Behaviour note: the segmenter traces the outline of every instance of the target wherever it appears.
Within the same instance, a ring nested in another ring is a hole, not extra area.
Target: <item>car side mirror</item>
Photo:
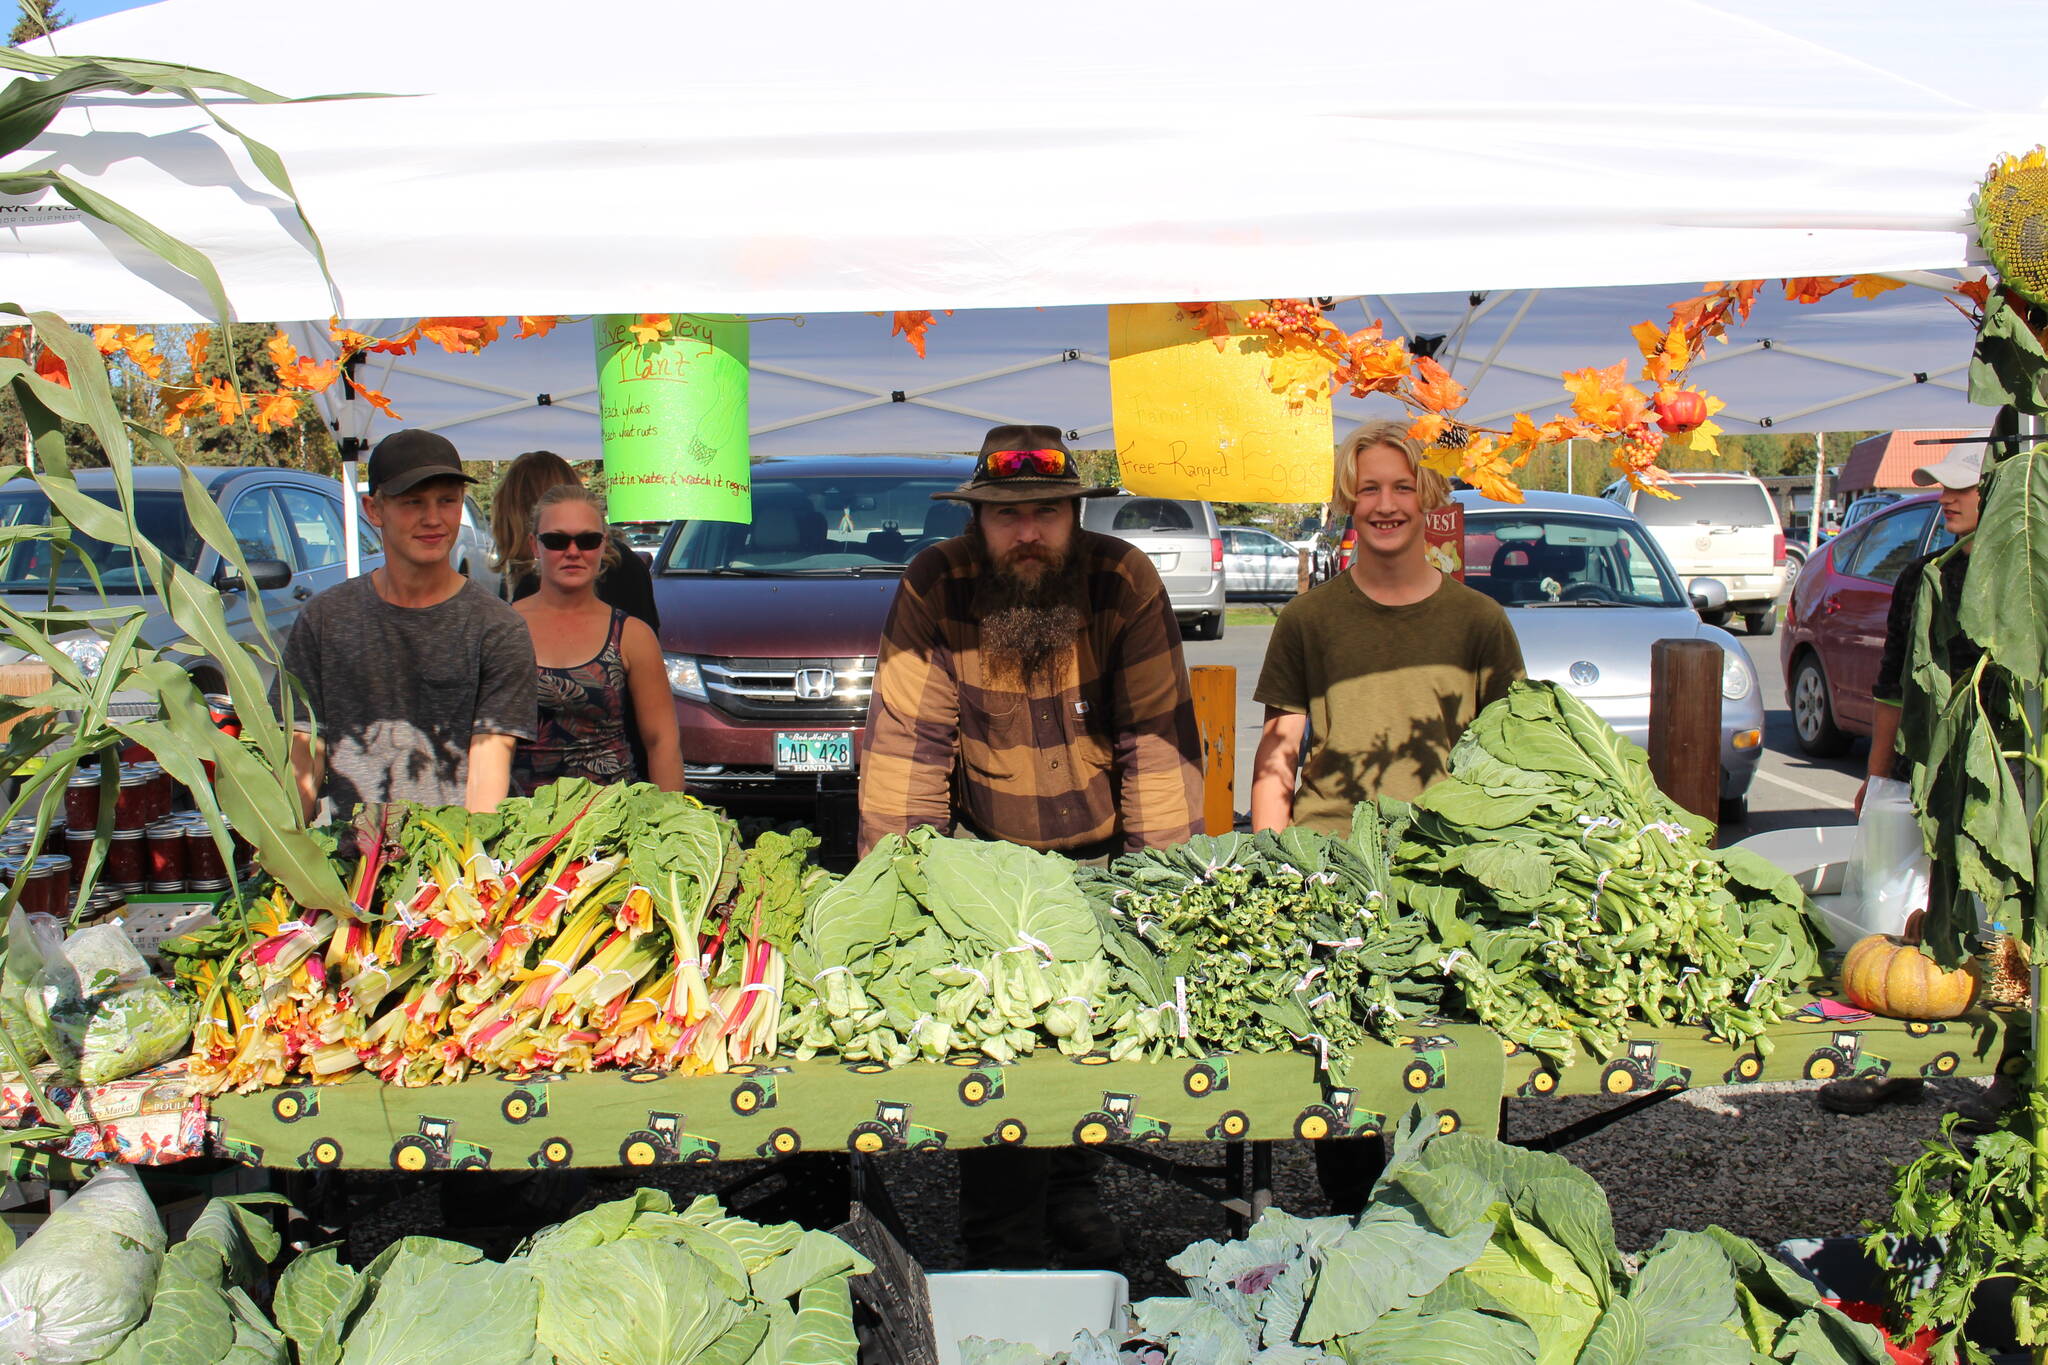
[[[1729,600],[1727,587],[1721,580],[1709,577],[1697,577],[1688,582],[1688,590],[1692,604],[1697,611],[1712,612],[1725,609]]]
[[[284,561],[271,559],[251,559],[246,561],[249,572],[249,579],[260,592],[286,587],[293,577],[291,566]],[[215,586],[222,591],[245,591],[248,585],[230,564],[223,563],[215,577]]]

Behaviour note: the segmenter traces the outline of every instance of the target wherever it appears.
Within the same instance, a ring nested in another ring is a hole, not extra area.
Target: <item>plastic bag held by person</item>
[[[133,1074],[179,1054],[190,1037],[192,1005],[150,974],[146,963],[121,928],[107,925],[81,930],[64,942],[61,958],[45,961],[40,994],[29,1002],[50,1053],[65,1073],[89,1085],[103,1084]]]
[[[0,1266],[0,1362],[36,1362],[40,1365],[78,1365],[103,1359],[145,1317],[166,1249],[166,1234],[140,1179],[130,1167],[111,1165],[99,1172],[81,1191],[53,1212],[45,1225]]]
[[[1925,909],[1929,894],[1930,864],[1906,782],[1874,776],[1868,781],[1858,825],[1855,862],[1859,871],[1861,895],[1859,917],[1867,933],[1901,934],[1910,916]]]

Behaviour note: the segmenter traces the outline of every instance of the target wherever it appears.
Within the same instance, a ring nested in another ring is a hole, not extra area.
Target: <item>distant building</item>
[[[1989,429],[1969,430],[1905,430],[1874,435],[1855,444],[1841,469],[1832,495],[1841,507],[1862,494],[1883,491],[1917,491],[1912,479],[1913,471],[1944,459],[1954,448],[1953,442],[1962,438],[1984,439]]]

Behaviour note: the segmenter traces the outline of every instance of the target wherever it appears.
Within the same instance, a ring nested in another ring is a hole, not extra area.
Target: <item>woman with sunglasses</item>
[[[539,575],[537,592],[514,603],[533,637],[539,680],[540,715],[537,739],[518,746],[513,767],[513,789],[523,795],[560,778],[579,777],[602,783],[648,780],[667,792],[684,789],[679,734],[658,640],[646,624],[599,600],[595,588],[609,556],[617,554],[596,495],[579,485],[563,484],[548,489],[537,501],[530,549]],[[639,770],[627,729],[627,716],[633,716],[648,758],[645,773]]]

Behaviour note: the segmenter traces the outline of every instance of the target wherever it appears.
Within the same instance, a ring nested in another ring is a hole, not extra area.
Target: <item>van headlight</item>
[[[668,653],[663,654],[671,694],[708,703],[709,699],[703,681],[698,659],[694,656]]]
[[[95,678],[104,666],[107,654],[107,644],[102,638],[89,635],[77,635],[55,641],[56,648],[72,661],[86,679]]]
[[[1755,675],[1751,664],[1746,655],[1731,651],[1724,651],[1725,659],[1720,690],[1725,700],[1736,701],[1748,697],[1755,688]]]

